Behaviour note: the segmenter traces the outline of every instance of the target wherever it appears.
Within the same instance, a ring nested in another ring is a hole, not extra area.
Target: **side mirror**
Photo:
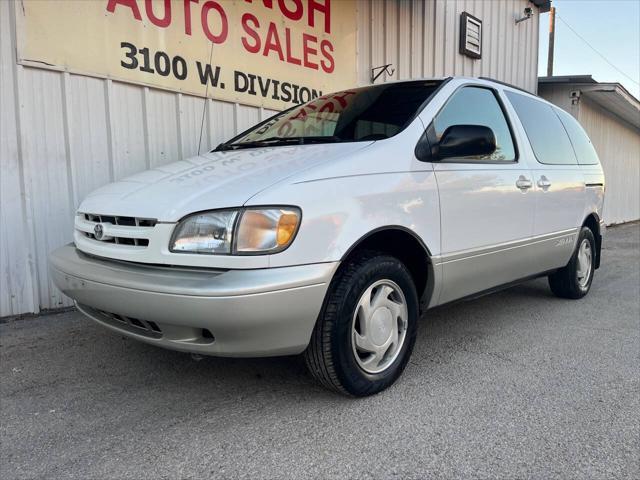
[[[491,128],[485,126],[475,125],[452,125],[446,129],[435,149],[437,159],[460,157],[479,156],[492,154],[497,149],[495,135]]]

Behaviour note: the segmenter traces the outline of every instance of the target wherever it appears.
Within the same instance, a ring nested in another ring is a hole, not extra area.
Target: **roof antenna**
[[[201,121],[201,125],[199,138],[198,149],[198,156],[200,155],[205,118],[206,111],[207,107],[208,97],[209,82],[207,77],[207,81],[205,91],[205,96],[203,105],[203,109]],[[214,44],[212,40],[211,45],[209,61],[209,65],[211,65],[212,60],[213,48]]]

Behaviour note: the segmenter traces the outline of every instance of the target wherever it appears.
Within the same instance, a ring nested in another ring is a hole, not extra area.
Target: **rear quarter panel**
[[[583,170],[586,188],[586,195],[585,210],[583,213],[583,219],[592,213],[596,213],[600,222],[604,218],[605,198],[605,189],[606,189],[604,173],[600,165],[594,165],[592,166],[584,166]]]

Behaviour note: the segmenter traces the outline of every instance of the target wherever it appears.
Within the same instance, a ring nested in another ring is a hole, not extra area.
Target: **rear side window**
[[[568,134],[575,151],[577,158],[579,164],[588,165],[598,164],[599,162],[598,156],[594,147],[588,136],[582,127],[574,117],[563,110],[557,108],[555,110],[566,130]]]
[[[433,125],[438,142],[447,128],[454,125],[478,125],[490,127],[495,134],[497,147],[495,152],[490,155],[479,157],[465,157],[465,160],[514,161],[516,156],[510,129],[501,107],[492,90],[478,87],[465,87],[455,92],[434,119]]]
[[[569,138],[562,123],[550,105],[531,97],[507,91],[506,95],[513,106],[525,130],[537,160],[541,163],[558,165],[567,164],[576,165],[577,161]]]

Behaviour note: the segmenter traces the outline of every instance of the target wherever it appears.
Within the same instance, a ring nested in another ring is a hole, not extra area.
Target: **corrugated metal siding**
[[[20,102],[17,96],[17,71],[14,67],[15,61],[13,45],[11,38],[13,34],[9,15],[10,5],[1,1],[0,6],[0,315],[37,311],[39,303],[36,297],[38,289],[35,285],[35,269],[31,252],[34,251],[31,232],[32,218],[26,215],[31,210],[26,208],[29,198],[24,194],[24,165],[22,159],[21,131],[18,116]]]
[[[535,92],[537,87],[537,56],[539,16],[535,15],[529,20],[516,25],[514,20],[522,15],[524,8],[532,5],[526,0],[502,0],[496,1],[464,0],[370,0],[358,4],[358,77],[361,84],[370,84],[371,68],[391,63],[395,71],[393,75],[384,74],[377,82],[420,77],[434,77],[456,75],[493,77]],[[483,20],[483,58],[477,61],[458,53],[458,45],[460,14],[465,11]]]
[[[539,96],[570,113],[577,119],[578,106],[572,103],[570,95],[570,89],[563,85],[544,84],[540,86],[538,92]]]
[[[0,140],[1,182],[0,201],[0,317],[70,305],[48,280],[47,257],[49,251],[71,240],[73,212],[83,197],[96,187],[147,168],[151,168],[195,154],[200,140],[200,124],[204,110],[205,125],[202,141],[203,149],[213,146],[275,113],[265,109],[211,100],[206,101],[200,98],[107,80],[23,67],[16,64],[14,2],[0,1]],[[483,1],[479,0],[364,0],[358,4],[358,76],[360,84],[370,84],[370,68],[392,62],[395,75],[384,76],[378,81],[447,75],[479,75],[490,76],[535,91],[537,66],[538,16],[516,26],[514,21],[530,3],[526,0]],[[483,59],[475,61],[458,54],[459,15],[463,10],[483,19]]]
[[[600,157],[605,174],[606,182],[606,191],[604,211],[604,219],[607,224],[620,223],[640,219],[640,130],[613,116],[598,105],[588,99],[580,99],[578,119],[588,133]]]
[[[540,90],[540,96],[570,113],[580,122],[592,141],[599,155],[606,176],[606,191],[604,211],[604,219],[607,224],[621,223],[640,219],[640,130],[618,118],[585,97],[581,97],[579,102],[572,103],[570,94],[576,87],[561,85],[543,85]]]

